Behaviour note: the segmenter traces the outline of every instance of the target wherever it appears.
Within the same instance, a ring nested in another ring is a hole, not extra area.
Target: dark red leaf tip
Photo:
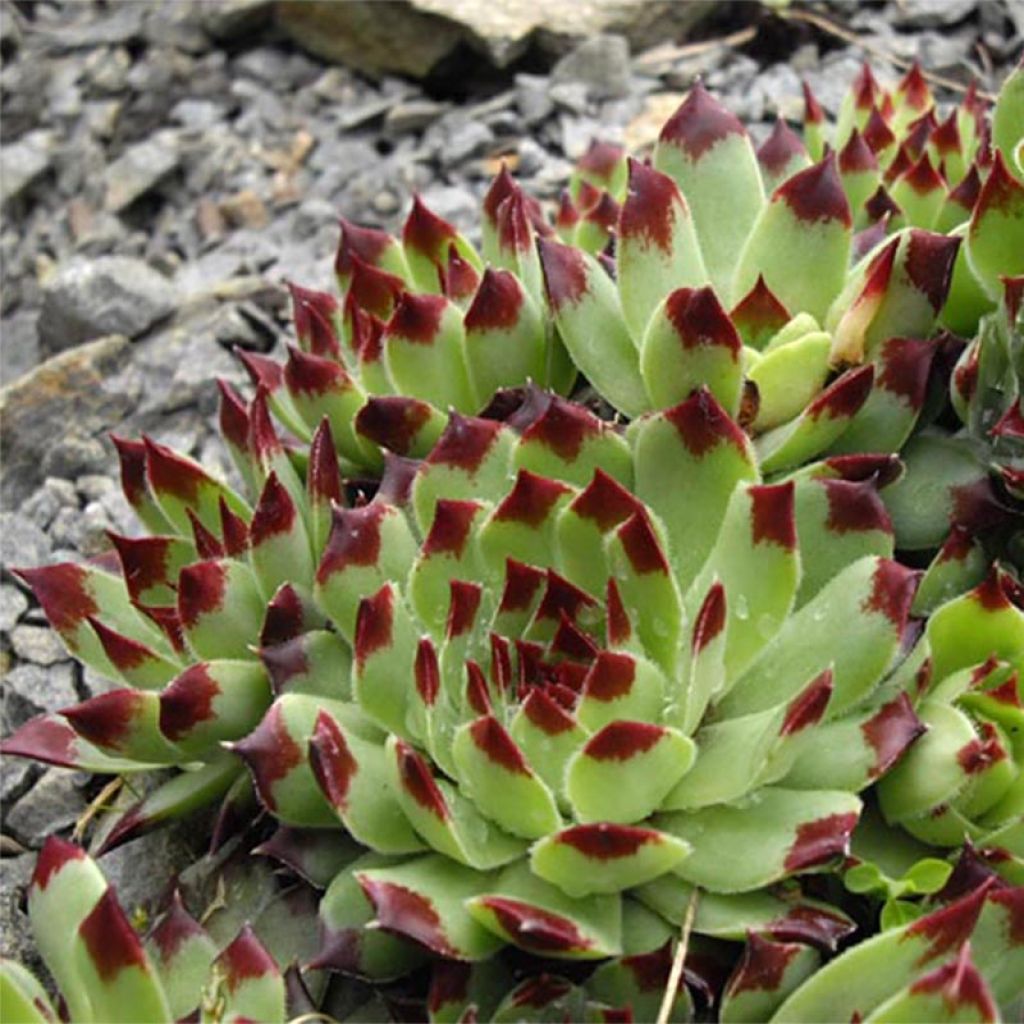
[[[516,276],[509,271],[487,267],[472,302],[465,315],[464,325],[467,332],[510,331],[518,324],[525,294]]]
[[[725,626],[727,606],[725,588],[721,582],[715,582],[709,590],[702,604],[695,621],[692,636],[692,651],[695,656],[705,648],[721,633]]]
[[[731,353],[734,360],[738,360],[742,343],[734,325],[710,286],[699,288],[680,288],[670,293],[665,302],[666,315],[673,326],[683,348],[687,350],[715,346],[726,349]]]
[[[556,314],[563,306],[577,304],[589,290],[587,265],[582,251],[549,239],[539,239],[538,247],[548,298]]]
[[[530,771],[524,756],[511,736],[495,717],[489,715],[478,719],[469,726],[469,733],[475,745],[486,757],[512,774],[530,776]]]
[[[255,509],[250,528],[250,543],[255,548],[277,536],[290,533],[294,528],[298,513],[291,495],[279,480],[275,472],[271,472],[266,481]]]
[[[652,525],[646,513],[639,510],[617,529],[617,535],[623,547],[624,552],[635,572],[642,575],[654,573],[669,574],[669,564]]]
[[[838,166],[841,174],[855,174],[878,170],[878,163],[873,150],[865,141],[858,129],[854,128],[849,138],[840,151],[838,157]]]
[[[402,885],[377,880],[358,873],[356,878],[375,910],[377,923],[383,928],[411,938],[438,954],[448,957],[458,957],[458,952],[447,938],[442,922],[432,901],[425,896]]]
[[[468,581],[452,580],[449,585],[449,603],[445,635],[449,641],[468,633],[475,623],[483,592],[482,585]]]
[[[217,961],[224,969],[229,990],[233,992],[247,980],[279,975],[280,971],[275,961],[247,923],[235,938],[220,955]]]
[[[589,485],[571,502],[570,508],[579,517],[593,522],[602,533],[606,533],[642,509],[642,505],[631,492],[598,467]]]
[[[444,296],[435,294],[404,292],[386,326],[386,336],[417,344],[430,345],[436,341],[441,328],[443,316],[449,305],[448,301]]]
[[[864,366],[850,370],[843,374],[817,396],[808,406],[806,411],[808,416],[815,420],[824,414],[832,418],[852,418],[863,405],[870,394],[874,378],[874,367],[869,364]]]
[[[588,740],[582,751],[589,757],[598,761],[627,761],[652,749],[667,733],[665,729],[657,725],[645,722],[620,720],[609,723]]]
[[[884,615],[893,624],[898,634],[902,634],[920,579],[920,574],[904,567],[889,559],[879,558],[873,575],[871,593],[862,604],[863,610]]]
[[[160,730],[167,739],[176,742],[186,737],[199,724],[215,718],[214,700],[221,692],[220,686],[210,673],[207,663],[198,663],[191,666],[175,678],[160,695],[160,705],[159,720]]]
[[[981,190],[972,220],[972,227],[991,210],[1008,214],[1024,205],[1024,187],[1008,170],[1001,150],[995,149],[992,166]]]
[[[120,689],[101,694],[60,712],[67,720],[78,735],[97,746],[107,749],[117,750],[134,727],[144,696],[133,689]]]
[[[407,455],[421,430],[431,420],[432,408],[428,403],[408,396],[371,396],[356,415],[355,425],[358,432],[375,443],[399,455]]]
[[[557,841],[575,849],[589,859],[605,861],[634,856],[645,845],[662,843],[662,837],[659,832],[642,827],[602,823],[570,827],[557,834]]]
[[[474,473],[481,465],[505,426],[497,421],[465,416],[452,412],[444,431],[425,461],[431,465],[444,465],[461,469],[468,473]]]
[[[182,900],[179,889],[175,887],[169,908],[149,935],[147,941],[151,942],[159,952],[160,957],[165,963],[173,960],[181,948],[188,940],[205,936],[205,931],[188,912]]]
[[[531,688],[522,706],[522,711],[532,725],[547,735],[557,735],[570,731],[577,726],[575,720],[569,712],[539,688]]]
[[[892,522],[879,495],[874,479],[853,480],[821,478],[819,482],[825,492],[828,504],[828,514],[825,525],[833,533],[844,534],[849,532],[880,531],[892,534]]]
[[[918,919],[909,926],[901,941],[911,941],[917,938],[927,940],[928,946],[918,959],[918,965],[923,965],[963,945],[971,936],[984,903],[994,883],[994,878],[987,878],[965,896]]]
[[[625,156],[625,151],[620,145],[602,140],[593,140],[586,151],[579,159],[577,165],[590,179],[595,179],[606,187],[611,183],[612,177]]]
[[[88,572],[82,567],[73,563],[61,563],[37,568],[17,568],[9,570],[30,587],[43,609],[51,626],[61,634],[73,634],[86,619],[99,613],[99,609],[88,588]]]
[[[818,101],[806,80],[801,81],[804,103],[804,120],[805,124],[821,124],[824,120],[824,113]]]
[[[462,555],[474,521],[484,506],[477,502],[446,499],[439,499],[436,504],[433,522],[422,547],[422,554],[427,557],[444,553],[458,559]]]
[[[970,1019],[995,1023],[999,1018],[999,1009],[984,977],[974,965],[970,957],[970,942],[965,941],[956,959],[919,978],[910,985],[911,996],[935,993],[940,994],[947,1012],[952,1016],[970,1013]]]
[[[738,425],[733,421],[707,388],[702,386],[683,402],[665,411],[661,414],[675,427],[684,445],[693,456],[701,458],[723,443],[732,444],[744,457],[749,453],[746,437]]]
[[[798,826],[795,839],[786,856],[784,864],[786,872],[796,872],[820,865],[838,856],[848,854],[851,834],[858,821],[858,813],[846,813],[830,815]]]
[[[741,122],[704,88],[698,79],[683,103],[664,125],[659,138],[659,144],[671,144],[680,148],[694,161],[698,160],[721,140],[733,134],[742,136],[746,134]]]
[[[374,502],[364,506],[353,508],[334,506],[332,526],[317,573],[318,582],[325,583],[333,573],[342,571],[350,566],[371,566],[377,564],[380,556],[381,542],[381,524],[390,506]]]
[[[394,607],[394,591],[390,583],[386,583],[377,593],[361,600],[357,610],[354,644],[357,668],[362,669],[369,657],[391,645]]]
[[[748,490],[751,500],[751,527],[753,543],[771,542],[787,550],[795,550],[797,541],[795,510],[795,484],[791,481],[775,485],[753,485]]]
[[[777,118],[772,130],[768,137],[757,150],[756,155],[761,166],[770,174],[777,175],[783,172],[791,160],[806,154],[806,149],[802,141],[782,118]]]
[[[69,862],[85,859],[86,855],[82,848],[55,835],[50,835],[46,839],[37,859],[32,878],[32,886],[45,891],[51,879]]]
[[[122,971],[133,967],[149,974],[149,967],[141,941],[132,927],[118,901],[113,889],[108,887],[92,910],[79,925],[79,934],[101,981],[110,985]]]
[[[417,692],[425,705],[431,707],[435,704],[440,690],[440,670],[437,652],[432,640],[428,637],[422,637],[418,643],[414,666],[414,676]]]
[[[618,227],[620,238],[624,240],[642,239],[667,253],[671,252],[673,231],[677,218],[683,212],[683,200],[676,184],[670,177],[641,162],[631,158],[629,162],[628,193],[621,210]]]
[[[729,316],[734,326],[744,335],[749,335],[751,339],[766,339],[783,327],[790,319],[790,313],[764,281],[763,274],[759,274],[755,285],[734,308]]]
[[[788,705],[783,723],[780,730],[782,736],[791,735],[816,724],[823,718],[833,691],[833,674],[831,669],[826,669],[813,679]]]
[[[354,312],[358,310],[384,320],[389,317],[397,301],[405,289],[406,285],[402,278],[377,268],[356,257],[352,258],[352,272],[345,300],[346,319],[355,320]]]
[[[498,613],[521,611],[529,608],[546,579],[544,571],[513,559],[506,559],[505,581]]]
[[[430,210],[417,194],[403,228],[402,239],[405,246],[421,254],[435,263],[440,263],[449,243],[458,236],[455,227]]]
[[[538,528],[549,519],[555,507],[564,496],[571,493],[571,488],[560,482],[522,469],[518,472],[514,485],[508,494],[495,509],[494,521],[520,523],[529,527]]]
[[[493,913],[500,927],[512,941],[529,950],[543,954],[585,951],[593,946],[593,942],[582,934],[571,920],[527,903],[499,896],[481,898],[480,904]]]
[[[144,664],[155,657],[152,651],[144,644],[108,627],[96,618],[90,617],[87,622],[96,634],[107,656],[117,670],[127,672]]]
[[[799,220],[809,222],[828,221],[835,220],[848,229],[852,226],[852,216],[833,152],[818,163],[791,176],[777,188],[772,198],[773,202],[784,201]]]
[[[247,442],[249,430],[248,413],[244,401],[232,385],[222,378],[217,378],[217,385],[220,393],[219,410],[219,424],[221,433],[230,444],[244,452],[247,448]]]
[[[883,706],[874,716],[862,724],[861,729],[866,741],[875,750],[875,760],[870,771],[870,778],[880,777],[901,757],[904,751],[926,731],[926,727],[918,717],[907,694],[902,692],[897,698]]]
[[[436,782],[425,759],[413,748],[402,740],[395,745],[395,751],[400,781],[403,787],[420,806],[442,821],[447,821],[450,813],[442,792]]]
[[[348,795],[352,780],[359,770],[359,765],[350,750],[344,735],[336,720],[322,709],[318,714],[310,740],[309,755],[310,766],[318,785],[332,806],[344,812],[348,805]]]
[[[342,217],[339,221],[341,232],[335,260],[335,270],[337,274],[346,276],[351,275],[353,255],[368,264],[376,265],[382,254],[394,240],[389,234],[381,230],[359,226]]]
[[[800,944],[775,942],[753,931],[749,931],[742,956],[728,983],[727,990],[730,998],[746,991],[764,991],[775,994],[779,991],[789,964],[802,948]]]
[[[305,352],[293,346],[288,346],[288,358],[284,372],[285,385],[291,394],[318,397],[347,390],[352,385],[348,375],[339,363],[334,360]]]
[[[295,741],[288,730],[280,704],[275,702],[268,710],[259,725],[243,739],[231,745],[231,749],[242,757],[248,766],[263,804],[271,811],[276,810],[277,804],[274,788],[275,784],[284,779],[304,761],[303,751]]]
[[[143,435],[143,442],[146,452],[146,465],[148,481],[157,494],[171,494],[187,504],[193,504],[197,501],[200,490],[209,483],[210,479],[204,470],[191,460],[185,458],[168,447],[158,443]]]
[[[908,107],[915,110],[923,110],[932,104],[931,91],[918,61],[915,60],[910,68],[897,85],[897,93]]]
[[[221,610],[227,585],[227,566],[222,560],[209,560],[188,565],[180,571],[178,579],[178,612],[182,625],[187,629],[194,628],[203,616]]]
[[[610,702],[625,696],[632,690],[636,672],[636,659],[629,654],[602,650],[597,655],[584,681],[584,693],[589,698],[603,702]]]

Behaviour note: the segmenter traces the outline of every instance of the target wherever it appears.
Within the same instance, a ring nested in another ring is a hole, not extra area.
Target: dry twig
[[[679,940],[671,968],[669,977],[657,1018],[657,1024],[667,1024],[682,977],[689,939],[695,917],[698,899],[699,889],[694,888],[688,903]]]

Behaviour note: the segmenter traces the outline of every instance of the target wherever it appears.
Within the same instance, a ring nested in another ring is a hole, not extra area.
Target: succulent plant
[[[202,1021],[284,1021],[286,1014],[286,980],[273,958],[248,925],[222,950],[175,896],[169,909],[143,942],[95,862],[76,846],[51,836],[41,851],[28,893],[28,910],[37,946],[59,991],[64,1014],[58,1013],[41,983],[24,968],[12,961],[0,960],[0,1001],[10,1024],[39,1024],[69,1019],[82,1024],[124,1022],[135,1024],[180,1020],[200,1009]]]
[[[484,199],[483,253],[417,202],[399,241],[346,223],[336,265],[344,299],[293,287],[297,342],[285,365],[244,354],[257,393],[249,404],[222,383],[220,429],[244,487],[239,491],[157,441],[116,439],[125,494],[151,536],[114,538],[111,557],[20,571],[70,651],[116,687],[60,714],[35,718],[2,744],[4,752],[111,775],[175,769],[172,775],[105,825],[100,852],[218,800],[237,818],[265,811],[282,829],[268,846],[293,869],[324,887],[315,967],[387,983],[441,957],[427,1006],[433,1020],[654,1017],[663,997],[680,928],[694,932],[688,979],[669,1009],[686,1020],[694,991],[731,969],[721,1019],[819,1013],[823,998],[847,999],[856,964],[884,963],[875,993],[850,1012],[920,1013],[927,993],[967,984],[1004,1008],[1019,994],[1008,972],[989,972],[981,954],[1015,960],[1021,936],[1000,931],[1022,881],[1020,671],[1024,655],[1021,586],[976,539],[998,526],[1004,553],[1019,549],[1021,295],[1014,246],[1023,191],[1003,153],[1020,81],[997,106],[996,150],[959,240],[912,224],[886,238],[892,216],[854,236],[854,213],[836,156],[759,159],[740,124],[698,86],[665,128],[651,167],[597,146],[579,167],[554,229],[504,172]],[[946,909],[906,899],[946,884],[921,859],[939,860],[969,837],[993,879],[947,943]],[[82,921],[48,899],[35,927],[52,935],[84,1006],[105,1006],[78,946]],[[887,899],[883,935],[813,972],[857,925],[838,882],[843,867],[849,888]],[[936,147],[912,77],[876,113]],[[113,904],[92,862],[54,846],[72,888]],[[629,426],[567,399],[579,371]],[[130,977],[160,1018],[169,981],[142,967]],[[981,328],[963,352],[938,326],[954,315]],[[924,574],[895,562],[896,548],[937,552]],[[515,969],[509,949],[545,961],[544,973]],[[946,428],[949,373],[961,434]],[[957,272],[985,301],[964,306]],[[906,851],[906,857],[879,855],[877,835]],[[35,993],[14,967],[4,983]],[[968,108],[979,151],[986,131]]]

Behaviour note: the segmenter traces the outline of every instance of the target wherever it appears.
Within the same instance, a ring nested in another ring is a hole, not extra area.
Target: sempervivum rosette
[[[549,955],[594,958],[651,953],[666,944],[685,885],[709,891],[696,930],[739,939],[747,928],[782,929],[790,915],[825,946],[848,926],[840,913],[765,891],[785,879],[826,865],[845,852],[861,806],[855,794],[889,769],[921,731],[902,672],[916,575],[892,562],[892,532],[875,484],[892,471],[893,460],[857,457],[814,463],[789,480],[764,484],[750,440],[703,388],[675,407],[637,420],[625,437],[582,407],[533,391],[505,422],[454,415],[438,443],[420,465],[395,460],[371,503],[345,508],[329,429],[320,429],[301,478],[265,420],[249,468],[265,478],[252,516],[227,489],[157,444],[120,445],[135,506],[192,533],[118,542],[123,578],[99,567],[57,566],[26,573],[55,626],[84,661],[130,685],[23,727],[5,749],[104,772],[178,764],[186,769],[121,817],[107,845],[223,794],[246,761],[263,804],[285,827],[344,828],[371,852],[342,872],[324,896],[322,965],[374,976],[400,974],[422,958],[422,949],[463,960],[486,959],[507,943]]]
[[[6,1019],[21,1024],[40,1024],[68,1019],[78,1022],[142,1022],[156,1024],[181,1019],[199,1008],[201,997],[205,997],[203,1020],[284,1020],[287,988],[280,969],[250,927],[245,927],[221,951],[207,932],[186,912],[178,896],[145,941],[140,938],[95,862],[78,847],[51,836],[42,849],[28,893],[28,910],[37,946],[58,989],[64,1014],[57,1013],[44,986],[26,970],[12,961],[0,960],[0,990]]]

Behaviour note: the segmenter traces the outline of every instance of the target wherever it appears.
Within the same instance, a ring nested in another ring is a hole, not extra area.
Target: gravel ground
[[[233,4],[171,3],[1,2],[0,251],[5,275],[0,307],[0,430],[5,456],[0,488],[0,660],[3,734],[40,712],[54,710],[110,687],[72,662],[8,567],[86,558],[106,549],[106,530],[137,531],[115,482],[113,454],[105,433],[146,431],[226,472],[226,457],[214,433],[215,373],[241,381],[230,347],[273,351],[288,334],[285,279],[329,288],[338,215],[395,229],[416,190],[434,210],[474,235],[479,198],[503,159],[540,198],[556,197],[572,164],[594,137],[647,144],[697,75],[762,137],[776,116],[800,119],[800,78],[805,78],[831,113],[865,55],[890,80],[908,58],[961,83],[976,75],[990,91],[1021,51],[1024,5],[1006,0],[891,0],[887,3],[790,5],[785,21],[750,4],[727,5],[703,27],[700,46],[668,44],[632,57],[621,38],[592,39],[554,67],[496,73],[479,86],[461,82],[458,96],[387,76],[375,82],[302,53],[264,23],[220,18]],[[8,760],[1,767],[0,953],[31,957],[20,904],[35,850],[48,834],[70,829],[100,784],[79,774]],[[153,878],[165,877],[188,856],[187,838],[166,833],[135,844]],[[134,905],[155,894],[123,871],[128,859],[114,853],[103,864]],[[826,18],[857,38],[857,45],[800,17]]]

